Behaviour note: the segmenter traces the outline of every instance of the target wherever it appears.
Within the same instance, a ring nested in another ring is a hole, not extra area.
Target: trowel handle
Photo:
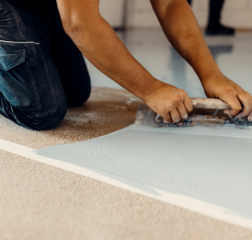
[[[222,100],[213,98],[191,98],[192,104],[195,109],[213,109],[224,110],[232,108],[226,103]]]

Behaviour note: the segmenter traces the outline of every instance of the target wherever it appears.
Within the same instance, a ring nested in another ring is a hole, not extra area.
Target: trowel
[[[242,128],[246,128],[248,126],[252,126],[252,122],[248,122],[247,117],[239,118],[239,119],[235,117],[231,118],[226,115],[223,111],[227,109],[232,109],[229,105],[220,99],[210,98],[191,98],[192,103],[193,107],[193,111],[189,115],[188,119],[182,121],[178,123],[164,123],[164,119],[149,108],[145,105],[140,105],[138,108],[135,120],[135,125],[141,125],[151,127],[183,127],[204,126],[213,127],[218,126],[222,126],[228,124],[233,124]]]

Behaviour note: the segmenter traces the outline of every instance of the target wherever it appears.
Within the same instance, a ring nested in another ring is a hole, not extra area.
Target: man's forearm
[[[127,49],[111,27],[99,14],[96,10],[96,6],[87,6],[89,3],[84,4],[84,2],[80,0],[76,0],[75,4],[80,3],[79,7],[74,6],[72,11],[71,8],[71,4],[75,1],[62,0],[58,1],[59,9],[62,16],[64,26],[66,31],[80,50],[90,62],[106,75],[143,100],[148,95],[152,88],[151,86],[157,81],[142,65],[137,62]],[[70,14],[71,18],[65,17],[64,8],[67,8],[67,13]],[[95,10],[86,14],[85,12],[87,8],[91,9],[95,7]],[[78,20],[78,24],[73,22],[75,21],[70,19],[74,17]],[[98,1],[96,0],[92,0],[90,4]],[[78,16],[79,13],[82,16]],[[97,8],[98,10],[98,3]]]
[[[123,44],[110,26],[99,14],[99,0],[57,0],[57,3],[64,29],[84,55],[100,70],[112,79],[131,92],[142,99],[152,110],[163,117],[166,122],[177,122],[182,119],[186,119],[193,108],[190,98],[183,90],[162,82],[156,79],[136,61]],[[151,0],[155,11],[160,21],[166,35],[176,49],[192,66],[202,81],[205,92],[208,97],[214,97],[222,99],[230,105],[232,109],[227,114],[234,116],[238,114],[243,107],[243,109],[239,116],[247,116],[252,119],[252,96],[245,91],[239,86],[222,75],[209,50],[205,42],[195,18],[186,0]]]
[[[154,10],[168,39],[174,47],[187,62],[192,66],[199,77],[202,81],[210,75],[220,72],[219,68],[215,62],[209,50],[202,34],[199,27],[196,19],[189,5],[186,0],[151,0]]]

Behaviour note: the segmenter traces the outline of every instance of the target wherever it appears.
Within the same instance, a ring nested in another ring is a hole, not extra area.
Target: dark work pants
[[[81,106],[89,97],[91,88],[89,75],[83,57],[81,53],[64,31],[57,8],[53,7],[45,12],[35,12],[19,8],[10,4],[4,0],[0,0],[0,114],[20,125],[27,128],[37,130],[44,130],[51,129],[58,125],[64,117],[68,107]]]
[[[225,0],[210,0],[209,5],[209,10],[208,27],[206,28],[213,28],[218,27],[220,23],[221,13],[222,8]],[[187,0],[190,5],[191,5],[192,0]]]

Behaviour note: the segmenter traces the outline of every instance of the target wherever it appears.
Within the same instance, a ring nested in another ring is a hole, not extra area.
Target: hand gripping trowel
[[[203,126],[207,126],[211,127],[218,126],[222,126],[225,124],[233,124],[242,128],[246,128],[248,126],[252,126],[252,122],[249,122],[246,117],[238,119],[234,117],[230,118],[222,111],[232,108],[223,101],[219,99],[211,98],[191,98],[192,104],[194,109],[189,115],[188,119],[182,121],[178,123],[170,123],[168,124],[164,123],[164,119],[149,108],[145,105],[140,105],[138,108],[135,120],[135,125],[141,125],[151,127],[184,127]]]

